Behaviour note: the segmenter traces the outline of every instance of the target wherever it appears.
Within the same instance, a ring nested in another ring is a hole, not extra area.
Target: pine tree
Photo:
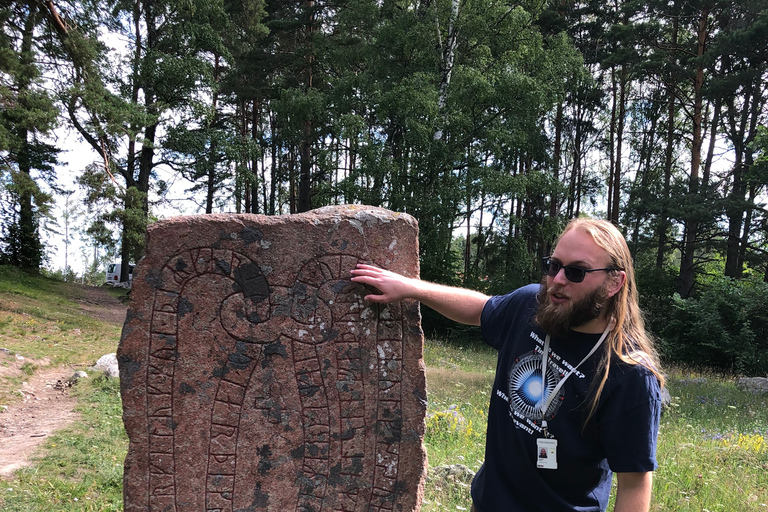
[[[0,260],[29,272],[37,273],[46,256],[40,234],[40,219],[50,211],[52,196],[43,188],[55,189],[55,166],[59,149],[45,142],[45,137],[55,128],[57,112],[52,97],[42,86],[41,77],[43,71],[40,62],[41,33],[44,29],[44,17],[35,3],[13,2],[0,11],[0,103],[3,107],[0,118],[0,186],[5,197],[4,207],[0,214]]]

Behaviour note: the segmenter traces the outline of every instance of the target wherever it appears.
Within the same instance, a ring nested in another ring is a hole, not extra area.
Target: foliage
[[[691,365],[750,375],[762,375],[768,372],[768,313],[765,309],[765,298],[768,293],[768,284],[753,278],[739,280],[720,277],[712,279],[697,295],[686,300],[674,297],[671,302],[671,308],[664,319],[659,323],[662,342],[662,350],[666,359]]]
[[[56,188],[54,165],[58,163],[57,156],[60,149],[44,141],[56,126],[57,110],[54,106],[53,97],[43,84],[42,75],[44,69],[42,54],[44,19],[36,4],[26,5],[17,4],[1,9],[0,14],[0,104],[0,195],[3,201],[0,210],[0,264],[10,264],[24,269],[29,272],[37,272],[44,260],[45,255],[40,233],[40,219],[49,213],[52,197],[45,187]]]
[[[100,255],[119,253],[124,269],[143,255],[145,230],[172,182],[189,181],[188,198],[202,212],[289,214],[331,204],[364,203],[409,213],[418,220],[422,278],[497,294],[539,279],[537,260],[548,253],[558,232],[569,219],[587,213],[612,220],[624,231],[639,267],[640,290],[654,331],[660,334],[672,310],[673,290],[686,299],[707,286],[708,272],[739,279],[759,274],[768,281],[768,215],[763,203],[768,184],[765,159],[768,62],[768,0],[702,2],[508,2],[504,0],[276,1],[98,2],[71,0],[59,2],[7,2],[0,10],[0,260],[35,271],[46,256],[40,234],[51,207],[58,147],[47,137],[62,119],[99,155],[78,179],[87,197],[85,241],[95,249],[90,274],[96,276]],[[447,333],[449,324],[426,312],[426,328]]]

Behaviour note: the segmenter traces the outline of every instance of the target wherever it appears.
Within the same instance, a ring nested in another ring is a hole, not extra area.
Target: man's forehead
[[[589,234],[575,229],[565,233],[561,238],[552,255],[556,259],[566,264],[579,265],[593,265],[609,259],[608,252],[597,244]]]

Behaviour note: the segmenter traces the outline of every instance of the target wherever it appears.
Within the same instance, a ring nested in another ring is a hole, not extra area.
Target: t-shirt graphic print
[[[508,397],[512,414],[518,417],[523,417],[539,424],[542,419],[542,408],[544,400],[551,394],[562,377],[561,373],[549,357],[547,363],[548,367],[545,378],[542,378],[542,356],[540,350],[526,353],[516,360],[509,373],[508,380],[509,384]],[[563,386],[557,393],[559,395],[552,399],[545,414],[543,419],[552,419],[566,396]]]

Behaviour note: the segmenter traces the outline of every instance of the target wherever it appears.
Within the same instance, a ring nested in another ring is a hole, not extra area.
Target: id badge
[[[538,438],[537,441],[537,468],[542,469],[557,469],[557,439]]]

